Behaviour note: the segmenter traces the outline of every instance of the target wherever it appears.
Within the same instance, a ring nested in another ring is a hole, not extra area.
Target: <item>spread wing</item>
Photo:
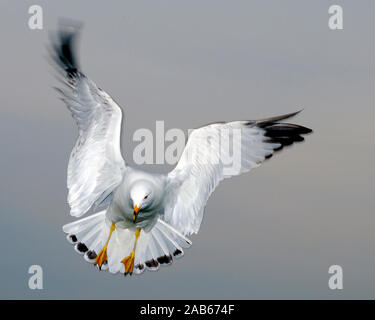
[[[170,187],[165,206],[164,219],[182,233],[187,235],[198,232],[203,216],[204,208],[209,197],[221,180],[249,171],[258,166],[266,159],[270,158],[274,152],[279,151],[284,147],[304,140],[302,135],[312,132],[312,130],[298,125],[280,122],[297,114],[297,112],[281,116],[255,121],[237,121],[225,123],[216,123],[199,128],[192,131],[177,166],[169,174]]]
[[[113,99],[80,71],[74,53],[74,46],[78,31],[76,27],[67,26],[60,29],[57,36],[52,45],[51,55],[61,75],[64,88],[57,88],[78,126],[78,138],[70,156],[67,175],[68,201],[71,208],[70,215],[78,217],[83,215],[92,207],[98,206],[104,203],[111,197],[111,193],[121,182],[125,168],[125,163],[121,155],[120,144],[122,113],[120,108]]]

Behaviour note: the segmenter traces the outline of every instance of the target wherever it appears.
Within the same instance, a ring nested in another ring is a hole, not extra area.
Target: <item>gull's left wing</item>
[[[69,190],[68,201],[71,208],[70,214],[77,217],[82,216],[92,207],[100,206],[106,203],[111,196],[112,191],[120,184],[126,166],[121,154],[120,144],[122,113],[120,108],[111,97],[80,71],[74,53],[74,42],[78,32],[78,28],[71,26],[60,27],[59,32],[52,46],[51,55],[61,74],[64,88],[57,88],[78,126],[78,137],[69,159],[67,179],[67,186]]]
[[[305,140],[302,136],[313,131],[303,126],[281,122],[281,121],[295,116],[298,112],[276,117],[254,121],[237,121],[225,123],[216,123],[199,128],[192,131],[179,161],[174,170],[169,173],[169,188],[164,207],[164,220],[185,235],[189,235],[198,232],[203,216],[204,208],[209,197],[221,180],[249,171],[258,166],[266,159],[271,157],[275,151],[281,150],[285,146]]]

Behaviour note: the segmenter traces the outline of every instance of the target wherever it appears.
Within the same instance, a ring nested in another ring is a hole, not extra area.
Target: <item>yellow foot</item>
[[[124,265],[125,267],[125,271],[124,275],[126,276],[128,274],[132,275],[134,266],[134,262],[135,252],[133,249],[132,253],[121,261]]]
[[[135,231],[135,240],[133,249],[130,255],[124,258],[124,259],[120,262],[124,264],[125,270],[124,274],[125,276],[128,274],[132,275],[134,266],[135,253],[137,241],[140,235],[141,230],[140,228]]]
[[[102,265],[107,263],[108,262],[107,249],[108,244],[112,234],[115,229],[115,223],[112,223],[109,234],[108,238],[105,245],[104,246],[97,256],[94,261],[94,265],[98,265],[99,269],[101,270]]]
[[[101,270],[102,265],[107,263],[108,259],[107,252],[107,246],[104,246],[103,248],[97,256],[94,261],[94,265],[98,265],[99,269]]]

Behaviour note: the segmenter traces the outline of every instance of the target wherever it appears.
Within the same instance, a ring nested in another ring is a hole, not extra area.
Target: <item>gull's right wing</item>
[[[106,203],[112,192],[121,182],[126,166],[121,154],[120,144],[122,113],[120,108],[111,97],[86,76],[79,69],[74,52],[74,42],[78,33],[78,27],[68,26],[62,26],[52,44],[51,54],[62,76],[65,87],[57,89],[60,93],[78,126],[78,137],[69,159],[67,179],[67,186],[69,190],[68,201],[71,208],[70,214],[77,217],[82,216],[91,208]]]
[[[295,116],[298,112],[271,118],[252,121],[239,121],[216,123],[199,128],[192,131],[177,166],[168,175],[170,185],[164,212],[164,220],[170,224],[184,235],[188,235],[198,232],[201,223],[206,202],[221,180],[247,172],[258,166],[266,159],[270,158],[274,153],[284,147],[304,140],[303,135],[310,133],[311,129],[298,125],[281,122]],[[229,168],[225,165],[231,159],[230,149],[222,145],[230,146],[241,151],[236,165]]]

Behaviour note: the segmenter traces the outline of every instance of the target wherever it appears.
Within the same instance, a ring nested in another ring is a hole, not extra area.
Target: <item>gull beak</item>
[[[137,205],[134,206],[133,219],[133,223],[137,222],[136,221],[137,216],[140,209]]]

